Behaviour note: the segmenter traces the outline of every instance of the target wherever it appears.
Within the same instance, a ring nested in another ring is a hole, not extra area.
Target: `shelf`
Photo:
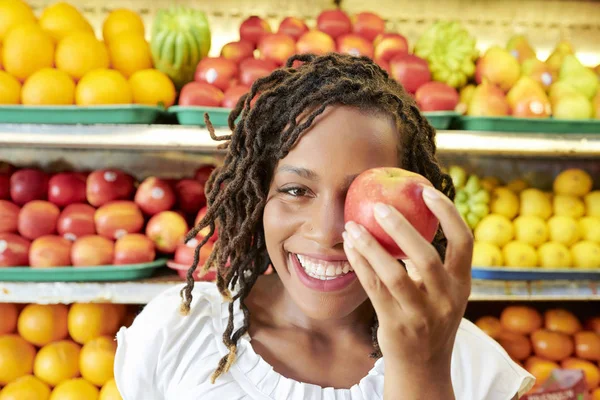
[[[206,128],[171,125],[115,125],[71,126],[16,124],[0,124],[0,146],[75,149],[114,149],[163,151],[174,150],[211,153],[218,152],[216,143],[210,137]],[[600,155],[600,134],[581,135],[577,134],[562,135],[546,134],[452,131],[438,131],[437,140],[438,150],[442,153],[465,153],[486,155],[576,157],[588,157]],[[223,128],[217,131],[218,135],[228,134],[230,130]]]
[[[510,282],[504,281],[493,281],[473,280],[470,301],[577,301],[600,300],[600,281],[540,281],[532,282],[514,281]]]

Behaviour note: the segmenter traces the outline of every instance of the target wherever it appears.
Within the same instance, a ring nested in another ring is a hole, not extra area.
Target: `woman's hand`
[[[353,222],[347,223],[344,235],[344,247],[350,263],[375,308],[379,320],[378,341],[386,362],[386,398],[453,398],[450,376],[450,364],[456,333],[466,307],[471,285],[471,264],[473,241],[471,232],[450,200],[440,192],[430,187],[424,187],[423,198],[429,208],[437,217],[448,240],[445,263],[432,245],[428,243],[400,213],[392,207],[379,203],[375,208],[375,219],[405,253],[416,273],[409,274],[363,227]],[[398,393],[389,380],[393,377],[402,381],[395,383]],[[417,274],[420,280],[414,279]]]

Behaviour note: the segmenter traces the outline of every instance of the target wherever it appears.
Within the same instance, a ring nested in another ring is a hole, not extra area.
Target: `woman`
[[[189,237],[208,226],[213,232],[219,222],[219,240],[207,264],[219,270],[217,285],[193,282],[191,268],[185,287],[172,289],[154,299],[137,318],[132,327],[119,333],[114,375],[124,400],[178,399],[266,399],[283,400],[442,399],[507,400],[517,398],[531,387],[534,379],[509,358],[502,348],[462,317],[469,297],[472,236],[451,202],[454,192],[450,178],[441,171],[435,156],[435,133],[404,89],[369,59],[331,54],[319,57],[305,55],[292,57],[285,68],[257,81],[229,117],[232,135],[217,137],[208,122],[212,137],[226,142],[227,154],[223,166],[213,173],[208,184],[209,211]],[[426,242],[396,210],[380,203],[376,211],[377,221],[409,256],[406,267],[383,250],[364,228],[353,222],[344,225],[343,211],[346,192],[354,177],[369,168],[400,167],[425,175],[437,189],[423,189],[424,202],[440,220],[441,228],[432,245]],[[276,275],[261,275],[266,265],[273,265]]]

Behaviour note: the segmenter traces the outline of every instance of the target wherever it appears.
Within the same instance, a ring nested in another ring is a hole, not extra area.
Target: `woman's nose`
[[[333,248],[343,243],[342,234],[344,230],[344,201],[322,199],[324,200],[314,203],[315,207],[311,211],[312,213],[310,221],[309,238],[319,243],[322,248]]]

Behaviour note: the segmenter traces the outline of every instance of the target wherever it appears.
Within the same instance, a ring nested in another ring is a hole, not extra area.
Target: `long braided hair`
[[[229,302],[229,320],[222,339],[230,353],[222,358],[211,378],[213,383],[222,374],[227,372],[235,359],[238,341],[249,329],[249,311],[244,302],[269,259],[266,248],[262,217],[273,172],[277,162],[286,156],[302,134],[327,107],[338,105],[352,106],[362,110],[385,112],[395,117],[400,143],[398,150],[399,165],[427,177],[436,188],[451,198],[455,195],[450,177],[442,172],[436,158],[435,131],[421,114],[411,96],[380,67],[367,57],[357,57],[332,53],[323,56],[297,55],[290,58],[285,66],[256,81],[249,92],[240,98],[228,121],[232,134],[217,136],[209,119],[205,115],[206,125],[213,140],[224,141],[219,147],[226,149],[224,164],[212,173],[207,183],[208,210],[205,216],[188,235],[189,240],[208,226],[211,232],[197,245],[193,264],[187,274],[187,283],[181,292],[182,302],[181,311],[185,316],[189,312],[194,284],[193,272],[197,269],[200,249],[218,228],[218,239],[204,269],[217,268],[217,288],[225,300]],[[377,339],[378,322],[376,317],[372,327],[373,357],[381,357]],[[238,301],[244,317],[243,326],[234,329],[234,304]],[[443,232],[439,230],[433,244],[443,258],[446,242]]]

